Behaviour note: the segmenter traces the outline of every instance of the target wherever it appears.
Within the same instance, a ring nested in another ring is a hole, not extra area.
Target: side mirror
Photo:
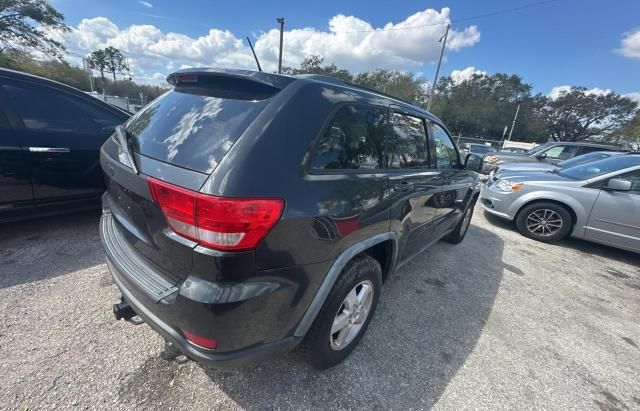
[[[538,160],[543,160],[547,158],[547,154],[545,153],[541,153],[535,156]]]
[[[632,187],[632,182],[628,180],[617,178],[612,178],[602,187],[606,190],[615,191],[630,191]]]
[[[466,156],[464,163],[464,168],[469,170],[478,172],[481,171],[482,165],[483,157],[476,154],[471,153]]]

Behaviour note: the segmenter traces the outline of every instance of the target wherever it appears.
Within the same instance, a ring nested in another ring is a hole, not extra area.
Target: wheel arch
[[[570,213],[572,220],[571,222],[572,230],[577,222],[577,214],[574,208],[568,202],[552,198],[535,198],[537,199],[532,199],[526,202],[520,206],[514,217],[514,221],[518,221],[517,220],[520,214],[525,208],[533,204],[538,203],[553,203],[558,205],[566,209]]]
[[[342,252],[330,268],[303,317],[294,332],[294,336],[303,337],[310,328],[325,302],[340,274],[349,261],[359,255],[364,253],[374,258],[380,262],[378,258],[382,258],[382,250],[391,252],[391,259],[384,259],[384,266],[380,264],[383,271],[383,279],[391,273],[392,273],[396,265],[398,244],[396,233],[391,231],[378,234],[354,244]]]

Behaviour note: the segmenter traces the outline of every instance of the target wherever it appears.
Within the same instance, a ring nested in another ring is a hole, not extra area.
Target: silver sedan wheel
[[[532,212],[527,216],[526,223],[527,230],[532,234],[547,237],[557,233],[562,228],[563,222],[562,217],[554,211],[549,209],[539,209]]]
[[[361,330],[369,315],[373,300],[374,294],[374,287],[372,281],[366,280],[357,284],[347,295],[343,301],[337,312],[332,325],[330,336],[330,344],[332,349],[337,351],[346,347],[354,340]]]

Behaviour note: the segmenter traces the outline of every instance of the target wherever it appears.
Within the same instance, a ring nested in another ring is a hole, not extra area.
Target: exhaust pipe
[[[122,320],[128,321],[132,318],[137,315],[136,313],[126,300],[122,297],[120,303],[113,304],[112,309],[113,307],[113,313],[116,320]]]

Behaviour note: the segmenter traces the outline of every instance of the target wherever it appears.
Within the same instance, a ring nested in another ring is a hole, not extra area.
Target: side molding
[[[342,270],[351,259],[374,245],[381,243],[390,239],[393,240],[392,262],[389,271],[390,275],[395,268],[397,257],[397,236],[393,231],[379,234],[355,244],[344,251],[337,259],[331,267],[305,314],[294,332],[294,336],[298,337],[302,337],[306,334],[322,307]]]

